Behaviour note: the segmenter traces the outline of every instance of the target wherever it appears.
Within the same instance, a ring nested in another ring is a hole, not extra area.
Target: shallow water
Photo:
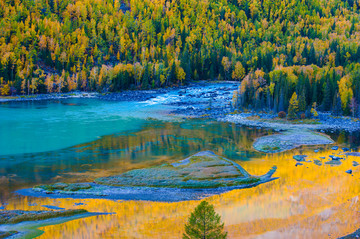
[[[360,166],[352,167],[352,160],[360,161],[360,157],[347,156],[340,166],[324,165],[325,162],[330,154],[342,154],[342,150],[332,151],[331,146],[303,147],[279,154],[265,154],[254,151],[251,146],[254,139],[272,131],[242,127],[226,123],[219,123],[203,120],[176,120],[164,116],[171,108],[163,105],[166,97],[161,96],[148,102],[139,103],[123,102],[109,102],[92,99],[74,99],[58,102],[36,103],[14,103],[0,106],[1,133],[0,138],[0,155],[0,205],[7,209],[46,210],[46,205],[68,208],[83,208],[93,212],[111,212],[115,214],[83,218],[56,225],[41,228],[45,233],[39,238],[181,238],[186,218],[199,202],[191,201],[171,203],[140,201],[118,201],[99,199],[56,199],[27,197],[16,195],[13,191],[39,184],[62,181],[67,182],[87,182],[99,177],[113,175],[136,168],[147,167],[181,159],[203,150],[211,150],[218,154],[236,161],[253,175],[263,175],[275,164],[278,168],[274,176],[277,180],[248,189],[236,190],[211,197],[207,199],[221,215],[231,238],[335,238],[351,233],[360,227],[360,204],[357,199],[360,192]],[[351,147],[353,151],[359,151],[359,137],[342,133],[329,133],[340,147]],[[309,160],[321,159],[323,165],[317,166],[312,162],[296,167],[296,161],[291,157],[296,154],[307,154]],[[352,176],[344,172],[349,169],[353,169]],[[323,148],[317,154],[313,151],[318,148]],[[61,125],[70,125],[62,131]],[[14,130],[14,134],[10,134],[9,126]],[[131,104],[135,110],[128,112]],[[42,141],[50,145],[38,145]],[[61,140],[55,140],[58,133]],[[3,142],[8,138],[13,138],[8,142]],[[61,114],[70,116],[61,118]],[[56,137],[51,141],[52,133]],[[22,147],[14,148],[18,143]],[[161,119],[146,119],[149,117]],[[39,104],[45,105],[42,109]]]

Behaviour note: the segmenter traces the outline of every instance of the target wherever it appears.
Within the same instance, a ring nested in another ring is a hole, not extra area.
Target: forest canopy
[[[192,80],[235,80],[244,82],[234,97],[234,106],[239,107],[270,108],[278,111],[287,109],[290,99],[295,91],[299,99],[299,106],[310,107],[314,102],[325,110],[337,110],[347,114],[355,114],[356,102],[360,102],[360,47],[359,0],[169,0],[132,0],[128,1],[108,0],[0,0],[0,86],[2,95],[65,92],[77,90],[106,92],[128,89],[145,89],[184,84]]]

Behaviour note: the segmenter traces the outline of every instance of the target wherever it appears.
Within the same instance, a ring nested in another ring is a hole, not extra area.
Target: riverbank
[[[97,93],[99,92],[76,92],[62,93],[40,94],[29,95],[7,96],[0,96],[0,102],[13,102],[30,101],[59,100],[77,98],[95,98],[103,100],[116,101],[145,101],[163,94],[175,89],[177,88],[168,88],[164,89],[144,90],[130,90],[119,92]]]
[[[164,88],[148,90],[130,90],[119,92],[104,93],[88,92],[55,93],[49,94],[41,94],[25,96],[18,96],[0,97],[0,102],[38,101],[45,100],[56,100],[76,98],[94,98],[111,101],[146,101],[163,95],[168,97],[171,93],[171,99],[166,100],[163,104],[170,105],[175,108],[170,113],[178,116],[196,118],[208,118],[220,121],[238,124],[251,127],[271,128],[277,131],[295,129],[304,129],[322,131],[333,131],[344,130],[349,132],[360,131],[360,120],[349,117],[335,117],[328,113],[319,112],[319,116],[315,119],[311,120],[305,120],[289,121],[277,118],[277,114],[273,113],[261,113],[253,112],[247,113],[235,111],[231,105],[233,93],[239,86],[240,82],[213,82],[201,81],[192,83],[186,86]],[[306,123],[312,121],[310,124]]]
[[[244,113],[240,113],[236,114],[229,114],[222,118],[216,118],[220,121],[234,123],[243,125],[251,127],[255,127],[270,128],[276,131],[287,130],[301,130],[305,129],[310,130],[316,130],[321,132],[330,131],[336,131],[343,130],[349,132],[354,132],[360,130],[360,120],[349,117],[335,117],[328,113],[319,113],[319,117],[317,119],[313,119],[310,123],[306,123],[310,120],[301,120],[291,121],[280,119],[276,116],[272,114],[245,113]]]
[[[200,118],[208,118],[224,122],[235,123],[241,125],[252,127],[257,127],[273,129],[277,131],[297,129],[315,130],[323,132],[328,131],[336,131],[343,130],[349,132],[360,131],[360,120],[356,118],[341,116],[337,117],[333,116],[329,113],[319,112],[319,116],[313,119],[298,120],[292,121],[284,119],[279,119],[277,114],[273,113],[255,112],[246,113],[237,111],[231,106],[233,91],[237,89],[238,85],[237,83],[233,83],[225,87],[216,87],[212,90],[201,92],[192,93],[186,92],[185,95],[176,102],[169,104],[176,106],[176,109],[172,111],[173,114],[185,117]]]
[[[79,92],[73,92],[69,93],[61,93],[41,94],[28,95],[8,96],[0,96],[0,103],[5,102],[14,102],[39,101],[58,100],[76,98],[95,98],[99,97],[99,93]]]
[[[2,96],[0,96],[0,102],[8,102],[31,101],[54,100],[58,100],[76,98],[95,98],[103,100],[114,101],[145,101],[154,98],[158,96],[172,91],[184,89],[198,85],[209,84],[216,84],[216,82],[208,83],[200,82],[192,83],[186,86],[177,86],[147,90],[126,90],[118,92],[103,92],[105,93],[94,92],[78,91],[63,93],[35,94],[29,95]]]
[[[82,209],[71,209],[69,210],[63,210],[41,211],[10,210],[0,211],[0,238],[33,238],[40,235],[44,232],[38,229],[38,228],[49,225],[52,225],[90,216],[100,215],[100,213],[90,213],[86,210]]]

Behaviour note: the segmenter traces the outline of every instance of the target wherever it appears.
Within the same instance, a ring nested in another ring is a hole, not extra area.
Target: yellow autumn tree
[[[228,57],[223,57],[222,59],[222,63],[224,70],[225,74],[225,78],[227,78],[227,76],[229,73],[231,65],[231,62],[230,62]]]
[[[351,99],[353,97],[352,82],[352,77],[351,79],[350,75],[347,75],[343,77],[342,77],[340,81],[338,82],[340,98],[341,100],[342,109],[345,111],[347,110]]]
[[[237,61],[235,65],[235,66],[234,70],[232,74],[232,78],[235,80],[241,80],[245,75],[245,70],[242,64],[240,63],[242,62]]]

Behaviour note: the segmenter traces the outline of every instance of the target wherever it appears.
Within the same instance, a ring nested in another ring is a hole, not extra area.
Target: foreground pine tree
[[[221,217],[215,211],[213,206],[207,202],[204,201],[199,204],[191,214],[187,224],[185,226],[185,232],[183,235],[183,239],[223,239],[227,238],[227,232],[224,231],[224,223],[221,222]]]

